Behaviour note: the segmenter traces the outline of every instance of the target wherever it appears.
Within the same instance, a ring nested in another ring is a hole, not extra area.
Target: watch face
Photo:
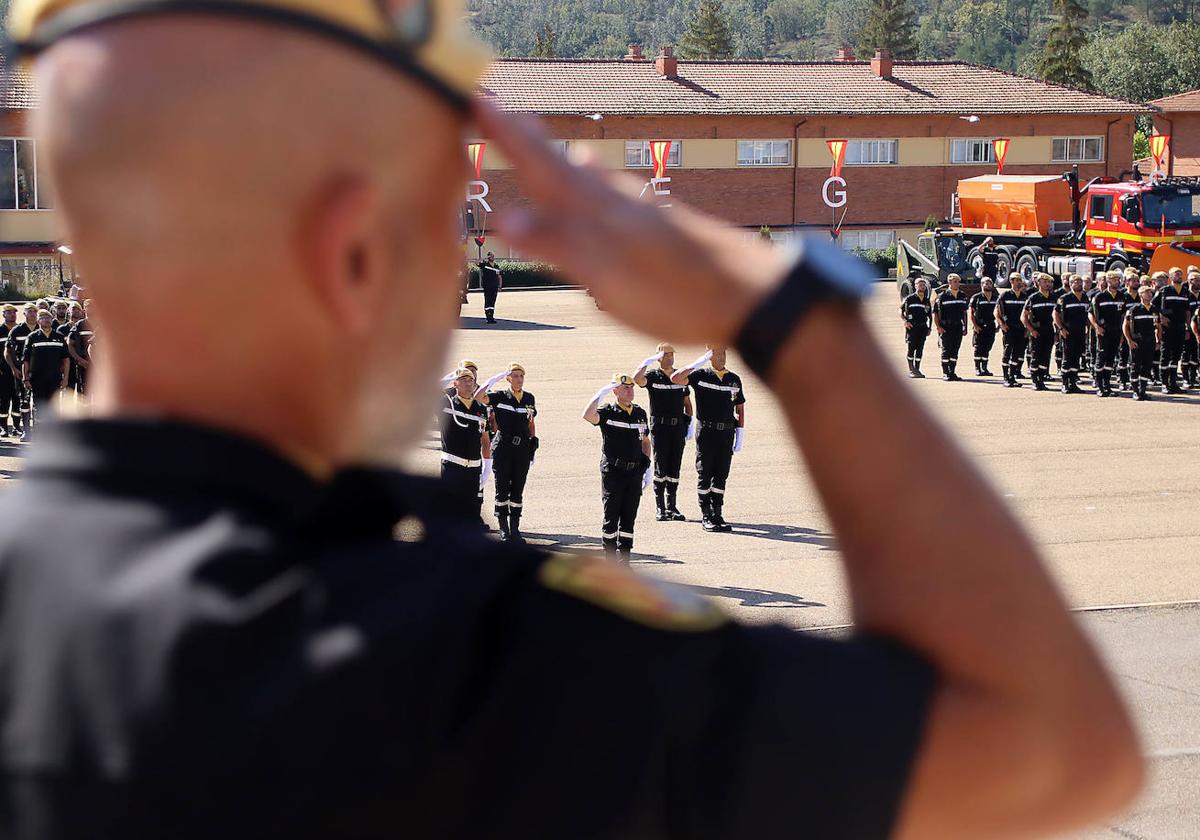
[[[802,242],[801,258],[810,272],[823,280],[833,292],[844,296],[859,298],[867,294],[875,282],[874,273],[868,264],[837,247],[813,237],[806,237]]]

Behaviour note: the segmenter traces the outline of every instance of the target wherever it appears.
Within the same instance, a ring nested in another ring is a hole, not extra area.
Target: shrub
[[[502,273],[505,286],[510,288],[532,286],[561,285],[564,281],[555,267],[547,263],[515,260],[497,260],[497,265]],[[469,266],[470,280],[470,288],[476,290],[481,288],[480,273],[477,261],[472,261]]]
[[[896,268],[897,249],[894,243],[885,249],[854,249],[851,253],[871,265],[875,271],[878,277],[887,277],[889,270]]]

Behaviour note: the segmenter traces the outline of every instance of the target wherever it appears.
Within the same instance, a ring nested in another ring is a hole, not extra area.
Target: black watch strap
[[[858,302],[860,296],[825,275],[822,268],[809,259],[811,248],[805,247],[794,265],[775,290],[765,297],[747,319],[735,341],[735,347],[750,369],[761,379],[766,379],[781,349],[811,308],[817,304],[837,301],[852,305]]]

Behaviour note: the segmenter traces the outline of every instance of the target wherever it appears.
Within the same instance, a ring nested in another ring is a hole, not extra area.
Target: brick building
[[[753,232],[767,224],[776,238],[788,238],[794,230],[828,230],[834,217],[820,195],[832,162],[826,139],[849,140],[844,175],[848,199],[841,240],[846,247],[885,247],[898,236],[915,237],[929,217],[946,218],[958,179],[995,172],[991,139],[1010,138],[1005,173],[1059,173],[1078,162],[1083,176],[1117,175],[1131,167],[1134,116],[1152,111],[1145,106],[1057,86],[962,62],[896,61],[878,54],[873,61],[793,62],[676,60],[667,51],[651,61],[635,46],[623,60],[498,60],[485,78],[482,91],[504,110],[542,115],[561,148],[587,147],[602,164],[614,169],[649,169],[648,140],[674,140],[668,171],[672,196]],[[493,209],[522,201],[504,159],[488,147],[483,167]],[[488,237],[488,247],[506,256],[507,243]]]
[[[1184,176],[1200,176],[1200,89],[1156,100],[1151,103],[1159,112],[1154,116],[1154,124],[1159,133],[1169,135],[1171,139],[1167,165],[1167,175]]]

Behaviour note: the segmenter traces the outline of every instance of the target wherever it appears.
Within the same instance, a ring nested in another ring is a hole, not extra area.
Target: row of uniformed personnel
[[[1146,399],[1149,382],[1161,383],[1163,393],[1183,393],[1178,370],[1182,365],[1185,386],[1194,387],[1200,379],[1200,268],[1190,266],[1186,284],[1182,268],[1148,277],[1133,270],[1105,272],[1096,284],[1088,277],[1073,275],[1057,290],[1050,274],[1037,274],[1033,290],[1026,290],[1021,275],[1010,275],[1010,288],[997,294],[991,278],[983,277],[981,291],[968,299],[960,290],[961,277],[950,274],[948,285],[931,297],[926,280],[918,279],[915,292],[902,301],[900,313],[906,329],[909,376],[923,379],[920,369],[925,341],[933,326],[941,337],[943,378],[955,382],[958,350],[969,323],[973,327],[976,374],[992,376],[986,365],[998,332],[1004,341],[1003,374],[1007,387],[1020,387],[1021,365],[1027,359],[1033,384],[1039,390],[1046,390],[1052,351],[1056,355],[1064,393],[1079,393],[1080,371],[1091,371],[1098,397],[1114,396],[1113,375],[1140,400]]]
[[[72,389],[82,394],[85,390],[94,336],[88,315],[90,301],[76,302],[42,300],[23,306],[22,321],[18,323],[18,307],[10,303],[0,307],[0,355],[4,356],[0,368],[0,437],[27,437],[40,415],[43,419],[51,413],[54,398],[61,390]]]

